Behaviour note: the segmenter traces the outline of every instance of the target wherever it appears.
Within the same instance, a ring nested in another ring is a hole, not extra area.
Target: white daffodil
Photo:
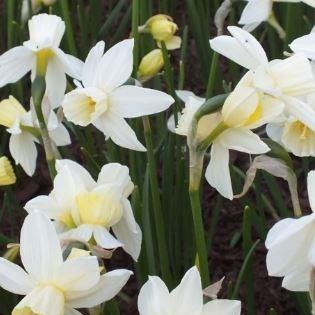
[[[267,133],[270,138],[275,141],[282,145],[287,151],[292,153],[297,156],[302,157],[315,156],[315,130],[313,126],[306,124],[302,122],[292,115],[288,116],[284,115],[273,122],[268,124],[266,128]],[[311,94],[305,98],[306,102],[300,101],[301,105],[305,106],[305,102],[309,107],[310,112],[311,111],[313,116],[315,116],[315,94]]]
[[[315,28],[313,28],[310,34],[306,35],[305,35],[294,40],[289,46],[294,53],[301,53],[305,55],[308,58],[314,61],[315,61]]]
[[[256,128],[268,122],[278,116],[282,112],[283,104],[272,97],[260,95],[253,90],[247,90],[246,87],[240,86],[235,89],[227,99],[223,106],[222,111],[203,116],[197,126],[196,139],[199,144],[221,124],[224,124],[224,129],[212,142],[210,162],[206,170],[205,176],[209,184],[213,187],[223,196],[229,199],[233,199],[233,192],[229,168],[229,150],[234,150],[251,154],[259,154],[269,152],[269,148],[251,129]],[[189,136],[192,120],[195,114],[205,101],[205,99],[200,98],[187,91],[180,91],[176,93],[182,100],[186,101],[185,106],[174,132],[181,135]],[[169,126],[173,124],[170,120]]]
[[[296,54],[283,60],[274,60],[269,62],[264,50],[258,41],[249,33],[237,27],[231,26],[228,29],[232,36],[219,36],[209,41],[211,48],[219,53],[250,70],[246,78],[246,85],[254,88],[264,93],[275,97],[286,103],[285,109],[288,113],[295,116],[304,123],[315,127],[315,118],[307,105],[300,101],[295,97],[305,96],[315,91],[315,80],[310,61],[302,54]]]
[[[311,271],[315,263],[314,247],[315,243],[315,171],[309,172],[307,182],[310,205],[313,213],[297,219],[289,218],[283,219],[275,224],[268,233],[266,241],[266,246],[268,250],[266,261],[269,276],[284,277],[282,284],[283,287],[292,291],[308,291],[310,282]]]
[[[248,2],[243,11],[240,19],[238,24],[244,25],[247,30],[251,31],[255,29],[259,24],[266,21],[270,21],[271,25],[275,24],[272,7],[274,2],[301,2],[311,6],[315,7],[315,0],[301,0],[303,1],[295,0],[247,0]]]
[[[117,270],[100,275],[98,262],[96,256],[80,257],[74,258],[63,261],[62,252],[57,234],[53,225],[45,215],[38,212],[34,212],[25,219],[21,232],[20,249],[21,261],[26,271],[19,266],[3,258],[0,258],[0,286],[6,290],[18,295],[25,295],[25,297],[17,304],[13,310],[12,315],[23,315],[27,314],[46,315],[79,315],[82,314],[74,309],[78,308],[88,308],[96,306],[110,299],[116,295],[126,283],[132,273],[127,270]]]
[[[165,110],[175,101],[172,97],[160,91],[129,85],[123,85],[130,77],[133,67],[133,50],[134,42],[132,38],[121,42],[112,47],[104,55],[104,49],[105,45],[102,41],[96,44],[91,50],[84,64],[82,74],[82,86],[66,94],[62,104],[65,115],[67,119],[77,125],[84,126],[91,124],[103,132],[106,138],[111,138],[113,142],[123,147],[135,150],[145,151],[144,147],[138,140],[135,133],[126,122],[124,118],[131,118],[154,114]]]
[[[35,144],[39,142],[38,137],[39,137],[38,122],[32,110],[27,112],[19,102],[12,96],[0,102],[0,125],[1,125],[7,128],[7,132],[11,134],[9,142],[10,153],[18,166],[19,163],[26,173],[30,176],[34,174],[36,166],[37,154],[37,150]],[[48,113],[44,115],[47,117],[47,125],[51,139],[54,141],[57,146],[62,146],[70,144],[71,142],[69,134],[67,130],[57,118],[56,114],[50,109]],[[47,108],[47,99],[46,97],[42,107]]]
[[[88,242],[93,237],[97,244],[103,248],[110,249],[121,247],[136,260],[140,254],[142,235],[140,228],[134,218],[133,212],[128,197],[131,193],[133,189],[133,184],[131,181],[128,168],[117,163],[111,163],[103,166],[96,183],[87,170],[77,163],[69,160],[58,160],[56,164],[57,174],[54,180],[54,187],[49,196],[39,196],[31,200],[25,205],[25,209],[29,212],[38,209],[45,212],[48,216],[56,222],[60,231],[62,239],[75,239]],[[116,237],[116,239],[110,232],[108,232],[112,229]]]
[[[174,290],[170,292],[164,282],[159,277],[151,276],[141,289],[138,299],[138,307],[140,315],[163,315],[167,314],[196,315],[239,315],[241,312],[241,302],[236,300],[216,299],[204,304],[203,303],[203,294],[200,276],[198,269],[194,267],[187,271],[181,282]]]
[[[0,88],[9,83],[13,83],[19,80],[31,70],[32,81],[35,77],[36,71],[36,61],[38,55],[45,56],[48,60],[46,76],[46,93],[53,108],[59,106],[63,98],[66,88],[66,74],[74,78],[81,78],[82,63],[79,59],[64,53],[59,47],[62,38],[65,31],[65,24],[59,16],[44,14],[40,14],[32,17],[28,23],[30,40],[24,42],[22,46],[14,47],[0,56]]]

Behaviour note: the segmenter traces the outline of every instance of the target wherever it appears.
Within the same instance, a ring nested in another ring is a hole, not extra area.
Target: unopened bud
[[[162,69],[164,65],[164,61],[163,56],[161,49],[155,49],[153,50],[143,57],[140,63],[138,71],[138,74],[141,79],[146,79],[154,76]]]
[[[0,186],[12,185],[13,184],[16,182],[16,177],[12,166],[10,162],[7,157],[4,156],[0,158]]]

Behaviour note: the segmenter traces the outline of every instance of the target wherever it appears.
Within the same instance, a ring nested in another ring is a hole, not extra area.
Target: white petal
[[[161,112],[169,108],[172,103],[174,103],[174,99],[166,93],[159,91],[151,89],[138,87],[134,86],[122,86],[114,90],[110,95],[110,102],[114,109],[121,117],[128,118],[140,117],[142,116],[149,115]]]
[[[299,271],[295,273],[290,274],[284,277],[282,284],[282,287],[286,288],[288,290],[299,292],[305,292],[309,290],[310,282],[311,265],[308,265],[304,271]]]
[[[103,41],[99,41],[90,51],[85,61],[82,72],[82,82],[84,86],[84,87],[88,87],[95,86],[96,82],[96,77],[97,77],[96,73],[102,57],[104,53],[105,46],[105,42]]]
[[[230,128],[225,131],[218,137],[218,141],[220,141],[220,144],[226,148],[243,152],[251,154],[259,154],[268,152],[270,149],[256,134],[249,130],[244,128]]]
[[[18,135],[11,135],[9,145],[10,152],[17,165],[20,164],[26,173],[30,176],[34,174],[36,166],[37,155],[37,151],[33,136],[24,132]]]
[[[79,59],[71,55],[67,54],[65,54],[60,48],[54,50],[54,52],[60,63],[63,65],[64,71],[66,73],[73,78],[77,79],[81,79],[82,75],[83,62]]]
[[[200,275],[196,266],[187,271],[181,282],[170,294],[170,298],[171,302],[174,306],[173,313],[175,310],[179,314],[187,315],[194,314],[200,314],[202,310],[203,304],[203,295]]]
[[[106,92],[109,92],[126,82],[130,76],[132,72],[133,64],[133,53],[134,39],[128,39],[120,42],[108,50],[102,58],[99,67],[98,71],[99,76],[98,81],[99,87],[105,89]]]
[[[61,234],[60,237],[63,240],[67,240],[71,239],[80,241],[87,242],[91,239],[93,232],[93,226],[85,224],[83,224],[74,229],[72,229],[68,231]]]
[[[134,186],[131,180],[129,173],[129,168],[126,166],[122,165],[118,163],[109,163],[105,165],[104,165],[99,173],[97,183],[100,184],[111,184],[115,183],[120,186],[123,187],[124,193],[124,197],[127,197],[126,198],[132,193]]]
[[[64,290],[68,292],[75,291],[81,291],[88,290],[94,286],[98,283],[100,279],[99,268],[98,262],[96,256],[91,256],[87,257],[82,257],[74,258],[67,260],[60,266],[58,270],[54,276],[54,280],[56,284]]]
[[[24,207],[27,212],[29,213],[32,211],[42,211],[51,219],[57,219],[60,210],[57,203],[56,203],[55,199],[50,196],[41,195],[34,198],[30,200],[26,203]]]
[[[304,257],[308,257],[308,253],[314,237],[314,231],[315,217],[313,213],[312,215],[305,216],[298,219],[293,219],[282,222],[276,223],[268,233],[266,243],[269,249],[266,260],[268,272],[270,276],[282,276],[287,275],[293,272],[303,271],[309,264],[308,260]],[[271,234],[272,240],[269,239],[269,234]]]
[[[127,123],[124,119],[115,113],[109,111],[101,116],[98,121],[94,122],[94,125],[103,132],[105,136],[111,138],[113,142],[120,146],[133,150],[142,151],[146,151],[146,149],[139,141],[135,133]]]
[[[211,148],[211,158],[209,164],[206,169],[205,175],[206,179],[210,185],[216,189],[221,195],[228,199],[233,200],[233,193],[231,180],[229,168],[229,150],[224,147],[218,143],[214,142]]]
[[[117,224],[112,227],[114,233],[118,240],[124,243],[123,248],[127,253],[131,255],[134,260],[137,261],[140,254],[141,249],[142,237],[142,233],[140,228],[138,224],[136,223],[129,200],[125,200],[124,205],[124,209],[123,216]]]
[[[307,58],[314,60],[315,60],[315,51],[314,47],[315,37],[315,33],[311,33],[311,34],[306,35],[298,38],[293,41],[289,46],[292,50],[292,51],[296,53],[300,53],[304,54]]]
[[[309,200],[311,208],[314,213],[315,209],[315,171],[311,171],[308,173],[307,180],[307,187]]]
[[[97,244],[101,247],[107,249],[112,249],[123,246],[123,244],[116,239],[105,227],[99,226],[95,226],[94,229],[93,235]]]
[[[25,295],[29,293],[33,288],[34,284],[30,276],[19,266],[1,257],[0,258],[0,287],[12,293],[21,295]]]
[[[260,23],[268,20],[270,13],[271,15],[272,7],[272,0],[250,0],[247,4],[242,13],[240,20],[239,19],[239,24],[245,24]]]
[[[166,314],[169,309],[170,301],[169,292],[164,282],[160,278],[155,276],[151,276],[147,282],[143,285],[140,291],[138,298],[138,307],[140,315],[155,315]]]
[[[46,80],[46,90],[52,109],[56,108],[60,106],[65,93],[66,89],[67,82],[64,67],[57,58],[51,58],[48,64],[45,78]]]
[[[241,313],[241,303],[240,301],[232,300],[218,299],[209,302],[205,304],[203,310],[202,315],[240,315]]]
[[[72,308],[68,307],[67,308],[67,304],[65,308],[65,314],[63,315],[81,315],[83,314],[78,311]]]
[[[281,144],[281,140],[283,128],[283,126],[282,124],[270,123],[266,125],[266,132],[269,138],[270,138],[274,141],[279,142],[277,143]]]
[[[40,281],[44,281],[50,279],[52,275],[62,263],[62,253],[58,237],[54,227],[52,223],[47,216],[39,212],[35,211],[27,215],[21,230],[21,242],[20,253],[22,262],[26,270],[31,276]]]
[[[22,78],[25,74],[31,70],[35,63],[35,55],[28,49],[22,46],[14,47],[0,56],[0,87],[2,87],[9,83],[13,83],[17,81]]]
[[[91,289],[86,291],[80,292],[74,292],[67,296],[67,305],[74,308],[88,308],[96,306],[100,304],[113,298],[122,288],[126,283],[132,273],[131,271],[122,269],[108,272],[101,276],[99,283]]]
[[[228,27],[228,29],[233,36],[234,37],[223,35],[210,40],[210,45],[213,50],[219,53],[244,67],[248,69],[255,69],[262,64],[267,64],[268,60],[266,55],[263,49],[260,44],[251,34],[240,28],[236,27]]]
[[[49,131],[49,134],[51,138],[55,143],[58,146],[65,146],[71,144],[71,140],[69,132],[63,124],[59,124],[59,125],[56,129]]]
[[[94,180],[87,170],[81,165],[78,163],[68,159],[62,159],[56,161],[56,168],[58,172],[64,167],[68,168],[76,183],[79,181],[83,182],[87,190],[94,188],[96,184]]]

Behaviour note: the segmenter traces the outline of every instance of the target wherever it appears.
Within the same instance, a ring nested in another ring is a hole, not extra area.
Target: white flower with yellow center
[[[214,138],[211,145],[211,155],[209,164],[206,170],[205,176],[209,184],[213,187],[223,196],[229,199],[233,199],[233,191],[229,167],[229,150],[234,150],[251,154],[259,154],[269,152],[269,148],[251,129],[259,127],[279,116],[283,109],[283,103],[272,97],[258,93],[254,90],[246,87],[246,80],[242,80],[226,100],[221,111],[211,114],[203,116],[200,120],[197,126],[196,139],[198,144],[207,138],[218,126],[223,125],[223,131]],[[188,136],[191,128],[192,120],[195,114],[205,101],[205,99],[200,98],[187,91],[178,91],[178,96],[185,102],[185,107],[182,114],[179,118],[178,124],[174,131],[178,134]],[[170,120],[169,125],[173,124]]]
[[[133,67],[133,50],[134,42],[132,38],[121,42],[112,47],[104,54],[105,42],[99,42],[91,50],[87,58],[83,67],[82,78],[82,86],[66,94],[62,104],[65,116],[70,121],[77,125],[84,126],[91,124],[103,132],[106,138],[111,138],[113,142],[123,147],[140,151],[145,151],[144,147],[138,140],[135,133],[126,122],[124,118],[131,118],[154,114],[165,110],[175,101],[172,97],[165,93],[156,90],[128,85],[122,85],[130,78]]]
[[[31,200],[25,205],[25,209],[29,212],[38,209],[45,212],[48,216],[56,222],[60,230],[62,239],[75,239],[88,242],[93,237],[97,244],[103,248],[110,249],[121,247],[136,260],[138,259],[141,247],[142,235],[140,228],[135,220],[131,206],[128,198],[133,189],[133,184],[131,181],[128,168],[117,163],[111,163],[103,166],[96,183],[87,170],[77,163],[69,160],[58,160],[56,164],[57,174],[54,180],[54,188],[49,196],[39,196]],[[110,232],[110,228],[115,233],[116,239]]]
[[[315,156],[315,128],[309,125],[302,122],[292,115],[288,116],[284,115],[273,122],[268,124],[266,128],[267,133],[270,138],[275,141],[282,145],[287,151],[292,153],[295,155],[300,157]],[[315,94],[310,94],[305,99],[305,104],[301,99],[300,103],[304,105],[303,106],[307,105],[312,113],[313,116],[315,116]]]
[[[308,173],[307,184],[308,194],[311,208],[313,213],[297,219],[291,218],[282,219],[273,226],[268,233],[265,244],[268,250],[266,261],[269,276],[284,277],[282,284],[283,287],[292,291],[309,291],[311,272],[315,265],[315,256],[314,252],[315,238],[315,177],[315,170]]]
[[[19,102],[12,96],[0,102],[0,125],[6,127],[8,132],[11,134],[9,142],[9,146],[10,152],[17,165],[19,164],[30,177],[34,174],[36,166],[37,154],[37,150],[35,144],[39,142],[37,138],[39,135],[38,122],[34,114],[31,110],[27,112]],[[47,113],[45,113],[50,137],[54,141],[57,146],[62,146],[70,144],[71,142],[69,134],[67,130],[57,118],[56,114],[48,108],[48,100],[46,97],[43,103],[43,108],[47,109]]]
[[[240,315],[241,311],[241,302],[236,300],[219,299],[215,299],[203,305],[203,294],[200,276],[198,269],[194,267],[187,271],[180,284],[175,289],[170,292],[164,282],[158,277],[154,276],[150,276],[148,281],[142,286],[138,299],[138,307],[140,315],[170,315],[174,314],[187,315]]]
[[[274,60],[269,62],[264,50],[258,41],[249,33],[237,27],[231,26],[228,29],[232,36],[219,36],[209,41],[211,48],[219,53],[250,70],[250,82],[251,87],[259,91],[282,100],[286,105],[284,110],[295,115],[301,121],[315,128],[315,117],[313,117],[309,107],[302,104],[295,98],[315,92],[315,80],[310,61],[303,54],[296,54],[283,60]]]
[[[19,80],[30,71],[32,72],[31,76],[33,81],[36,73],[36,61],[39,54],[46,57],[48,61],[46,76],[46,93],[50,102],[54,108],[60,105],[66,89],[66,74],[74,78],[81,78],[82,61],[70,55],[64,53],[59,47],[62,38],[65,31],[65,24],[59,16],[44,14],[40,14],[32,17],[28,23],[30,39],[22,44],[23,46],[14,47],[0,56],[0,88],[9,83],[13,83]]]
[[[271,20],[272,24],[273,16],[273,12],[272,8],[274,2],[301,2],[311,6],[315,8],[315,0],[305,0],[301,1],[297,0],[247,0],[248,2],[243,11],[240,19],[238,24],[245,25],[245,28],[252,31],[260,24],[266,21]]]
[[[13,309],[12,315],[81,315],[75,308],[90,308],[98,305],[114,297],[126,283],[132,273],[127,270],[117,270],[100,275],[98,262],[96,256],[78,257],[63,261],[62,252],[57,234],[53,225],[43,213],[33,212],[26,217],[21,231],[20,250],[21,260],[25,270],[19,266],[3,258],[0,258],[0,286],[6,290],[18,295],[26,295]]]

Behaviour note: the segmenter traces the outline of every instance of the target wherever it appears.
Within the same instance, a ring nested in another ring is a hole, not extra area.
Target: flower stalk
[[[52,180],[56,176],[55,161],[58,155],[59,155],[57,150],[54,146],[49,134],[47,126],[44,115],[42,109],[42,102],[45,92],[46,88],[46,84],[45,77],[48,62],[51,52],[44,49],[38,53],[37,58],[36,76],[32,84],[32,96],[34,104],[36,114],[39,124],[40,133],[45,151],[46,160],[51,178]]]

